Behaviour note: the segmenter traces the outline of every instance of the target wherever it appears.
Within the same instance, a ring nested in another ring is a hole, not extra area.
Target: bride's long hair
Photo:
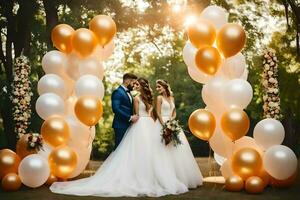
[[[155,82],[160,85],[165,89],[167,97],[169,97],[173,96],[173,93],[170,86],[167,81],[160,79],[159,79]]]
[[[146,106],[146,110],[149,111],[153,106],[153,99],[152,90],[149,84],[148,80],[147,80],[144,78],[138,78],[137,82],[138,81],[140,85],[140,89],[142,101],[144,102]]]

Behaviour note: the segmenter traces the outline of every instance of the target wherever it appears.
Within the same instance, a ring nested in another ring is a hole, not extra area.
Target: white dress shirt
[[[132,95],[131,97],[130,93],[126,92],[129,91],[127,87],[125,87],[122,83],[121,87],[123,87],[127,94],[129,98],[131,103],[133,102]]]

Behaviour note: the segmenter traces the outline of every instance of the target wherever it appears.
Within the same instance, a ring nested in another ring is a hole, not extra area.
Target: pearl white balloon
[[[190,41],[187,41],[183,49],[183,59],[185,63],[188,67],[196,67],[195,58],[195,56],[197,52],[197,48],[194,47]]]
[[[38,98],[36,102],[36,111],[39,116],[43,119],[45,120],[52,115],[64,115],[64,102],[62,98],[57,95],[53,93],[45,93]]]
[[[108,44],[104,46],[104,48],[99,45],[97,47],[95,51],[95,54],[94,55],[98,58],[99,58],[100,61],[104,61],[110,58],[110,57],[113,53],[115,47],[114,40],[112,40],[112,41],[108,43]]]
[[[54,93],[56,94],[62,98],[66,98],[66,89],[65,84],[62,78],[57,75],[53,74],[45,74],[38,82],[38,91],[39,95],[41,95],[45,93]]]
[[[222,8],[218,6],[207,6],[202,12],[200,16],[202,18],[208,20],[214,25],[217,30],[220,30],[228,21],[228,14],[225,9]]]
[[[44,184],[47,180],[50,174],[50,169],[47,160],[45,159],[41,156],[37,154],[33,154],[24,158],[21,162],[18,169],[18,173],[22,183],[27,186],[33,188],[39,187],[40,186]]]
[[[220,168],[221,173],[222,175],[225,179],[230,177],[230,176],[234,175],[234,173],[231,166],[231,160],[229,159],[227,159],[222,165]]]
[[[80,77],[75,84],[75,92],[78,98],[79,97],[87,95],[92,96],[96,96],[100,98],[101,99],[103,99],[104,95],[104,86],[101,80],[95,76],[91,75],[84,75]]]
[[[69,145],[75,152],[77,156],[77,164],[73,172],[72,173],[68,178],[73,178],[81,174],[85,169],[89,162],[90,158],[91,151],[87,146],[75,145]]]
[[[248,69],[245,69],[241,77],[240,78],[244,80],[247,80],[248,79],[248,75],[249,73]]]
[[[244,136],[234,142],[232,150],[232,154],[233,154],[243,148],[250,148],[255,149],[262,157],[263,153],[263,152],[261,148],[255,141],[252,137],[246,136]]]
[[[76,117],[72,116],[68,116],[65,118],[70,128],[70,138],[68,142],[68,145],[71,146],[83,146],[87,147],[89,145],[90,133],[90,128],[79,121],[78,121]]]
[[[223,157],[230,157],[232,149],[233,143],[230,138],[229,138],[223,133],[222,133],[221,129],[218,124],[214,133],[210,139],[209,140],[209,144],[213,151],[219,155]]]
[[[38,154],[44,158],[44,159],[48,160],[48,157],[51,152],[52,152],[53,148],[45,142],[42,144],[42,149],[41,149],[36,153]]]
[[[203,87],[201,92],[202,94],[202,98],[206,105],[212,108],[215,107],[220,108],[220,109],[224,107],[223,99],[223,88],[226,84],[227,82],[228,81],[220,77],[214,77],[206,83]]]
[[[279,120],[268,118],[264,119],[257,123],[254,129],[253,136],[257,144],[259,144],[262,148],[266,150],[267,149],[274,145],[278,145],[282,143],[284,139],[285,135],[285,131],[283,126]]]
[[[79,68],[79,64],[82,59],[75,53],[73,51],[72,53],[68,55],[66,63],[66,73],[69,77],[75,81],[80,77]]]
[[[224,87],[223,92],[224,106],[225,104],[226,108],[238,108],[242,109],[246,108],[251,101],[253,96],[252,86],[246,81],[242,79],[232,79],[234,80],[230,80]]]
[[[296,156],[294,152],[289,148],[285,146],[281,145],[275,145],[271,147],[265,152],[263,159],[264,169],[273,177],[279,180],[284,180],[290,177],[296,172],[297,168],[298,161]]]
[[[246,67],[246,61],[244,55],[240,53],[239,53],[235,55],[224,60],[224,61],[221,67],[222,70],[224,75],[229,79],[233,79],[240,78],[243,74]]]
[[[214,158],[217,164],[221,166],[223,165],[223,163],[228,159],[224,157],[223,157],[218,154],[214,152]]]
[[[204,84],[208,82],[211,78],[211,76],[205,74],[199,70],[195,68],[191,67],[188,67],[188,69],[187,67],[188,73],[192,80],[196,81],[196,82]]]
[[[43,56],[42,61],[42,67],[46,74],[53,74],[62,75],[65,73],[66,55],[57,50],[53,50],[53,51],[48,52]]]
[[[81,61],[80,60],[79,67],[79,73],[82,77],[82,75],[86,75],[88,74],[93,75],[97,77],[101,80],[103,80],[104,74],[104,68],[102,64],[98,59],[91,57],[92,58],[85,59]]]

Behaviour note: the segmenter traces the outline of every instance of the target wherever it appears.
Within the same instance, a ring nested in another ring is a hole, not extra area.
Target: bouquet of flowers
[[[28,138],[28,147],[27,145],[28,150],[33,150],[38,151],[44,148],[42,148],[43,144],[43,140],[41,135],[37,133],[29,133],[31,135]]]
[[[181,142],[179,138],[179,134],[182,130],[181,126],[179,124],[178,120],[172,119],[173,120],[168,120],[167,122],[163,124],[162,132],[161,137],[162,135],[162,142],[164,142],[166,146],[172,142],[174,146],[178,146],[176,145],[181,144]]]

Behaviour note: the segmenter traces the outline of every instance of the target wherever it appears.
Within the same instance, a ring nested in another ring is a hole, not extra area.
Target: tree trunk
[[[46,29],[47,41],[47,45],[48,49],[49,49],[53,48],[51,38],[51,32],[54,26],[56,26],[58,23],[57,4],[56,6],[55,1],[51,0],[43,0],[43,2],[46,14]]]

